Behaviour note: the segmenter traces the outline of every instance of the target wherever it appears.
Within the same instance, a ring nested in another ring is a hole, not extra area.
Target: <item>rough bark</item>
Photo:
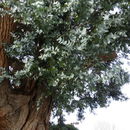
[[[28,81],[27,86],[33,87],[33,91],[29,94],[19,93],[15,92],[9,88],[11,88],[11,87],[8,81],[8,80],[5,79],[0,85],[0,130],[48,130],[49,121],[51,110],[51,105],[52,101],[51,100],[51,96],[46,97],[46,99],[43,95],[43,91],[45,94],[45,87],[44,83],[43,86],[37,86],[35,81],[29,80],[29,83]],[[12,38],[11,37],[10,32],[14,31],[15,26],[14,23],[13,17],[9,16],[10,15],[0,16],[0,67],[8,68],[8,60],[2,43],[10,44],[12,42]],[[42,103],[37,108],[37,101],[40,99]]]

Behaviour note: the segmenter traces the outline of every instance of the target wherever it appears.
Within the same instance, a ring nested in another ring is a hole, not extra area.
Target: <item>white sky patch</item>
[[[85,116],[85,120],[80,121],[82,122],[77,121],[77,117],[76,113],[69,114],[65,114],[66,120],[65,124],[72,124],[80,130],[130,130],[130,99],[126,100],[128,101],[121,101],[123,102],[117,101],[112,101],[109,107],[105,108],[101,108],[95,109],[94,113],[92,113],[88,111],[86,111]],[[126,83],[122,88],[122,91],[126,97],[130,98],[130,83]],[[123,59],[120,60],[123,62],[122,68],[123,66],[124,70],[129,72],[130,74],[130,69],[129,64],[130,60],[121,58]],[[128,58],[130,59],[130,55]]]
[[[111,14],[115,14],[118,13],[119,14],[121,10],[117,7],[114,8],[114,9],[110,11]]]
[[[109,107],[105,108],[99,108],[95,110],[95,114],[88,112],[85,115],[85,120],[84,120],[78,124],[74,125],[80,130],[130,130],[130,122],[129,124],[130,118],[130,99],[126,100],[128,101],[121,101],[123,102],[117,101],[112,101]],[[122,88],[122,91],[126,97],[130,98],[130,83],[126,83]],[[124,70],[129,72],[130,74],[130,68],[129,66],[130,60],[121,58],[123,59],[120,60],[124,63],[123,64],[122,66]],[[70,124],[76,122],[77,122],[76,114],[75,113],[71,115],[68,115],[66,123]],[[130,55],[128,58],[130,59]]]
[[[95,114],[88,112],[87,112],[85,116],[85,120],[82,121],[77,124],[77,118],[75,113],[67,116],[67,120],[66,123],[69,124],[74,123],[75,126],[80,130],[130,130],[130,122],[129,124],[130,118],[130,100],[128,100],[123,102],[117,101],[112,101],[111,105],[107,108],[99,108],[95,110]],[[125,85],[124,85],[122,90],[124,94],[128,96],[130,99],[130,83]]]

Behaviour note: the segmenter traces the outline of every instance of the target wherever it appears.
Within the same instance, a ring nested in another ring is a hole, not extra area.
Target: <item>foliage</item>
[[[121,53],[125,54],[129,53],[130,29],[129,22],[130,24],[130,3],[126,0],[54,0],[32,0],[10,1],[6,0],[5,6],[10,6],[11,10],[5,12],[0,10],[5,13],[9,13],[14,17],[16,22],[20,23],[17,27],[16,32],[13,33],[14,40],[13,44],[9,44],[6,47],[8,57],[16,59],[21,63],[23,63],[23,69],[13,71],[13,69],[7,70],[6,75],[3,75],[18,86],[21,84],[21,79],[25,78],[31,78],[37,81],[37,84],[41,84],[46,83],[46,91],[45,96],[49,95],[53,95],[53,110],[56,116],[64,109],[68,112],[72,112],[77,108],[79,118],[83,118],[83,112],[85,108],[89,108],[93,109],[99,106],[103,107],[108,105],[111,98],[115,100],[126,99],[121,92],[121,86],[128,81],[128,75],[121,67],[120,59],[115,57],[108,60],[103,60],[101,56],[108,56],[114,53],[118,54]],[[114,9],[118,9],[116,13]]]
[[[66,125],[64,124],[63,126],[57,125],[52,125],[50,128],[50,130],[79,130],[77,128],[72,125]]]
[[[72,124],[67,124],[63,123],[65,122],[65,119],[63,113],[60,113],[58,116],[58,124],[56,124],[52,123],[54,122],[50,123],[50,130],[79,130]]]

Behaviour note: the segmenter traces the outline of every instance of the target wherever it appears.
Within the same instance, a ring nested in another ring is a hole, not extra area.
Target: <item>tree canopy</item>
[[[52,96],[53,104],[53,111],[56,116],[62,111],[73,112],[74,110],[78,110],[78,117],[82,119],[84,110],[87,108],[93,109],[99,107],[104,107],[108,105],[111,98],[115,100],[125,100],[126,98],[121,91],[121,86],[127,82],[128,82],[128,74],[122,69],[121,64],[120,57],[125,56],[129,53],[130,31],[130,2],[127,0],[20,0],[18,1],[14,0],[10,1],[1,2],[0,11],[3,15],[8,14],[15,19],[16,27],[15,32],[12,32],[13,40],[12,44],[3,44],[5,46],[8,57],[12,63],[10,65],[8,69],[1,69],[2,75],[0,78],[1,81],[6,78],[10,81],[12,89],[22,91],[25,79],[32,80],[42,87],[43,83],[46,87],[44,92],[43,90],[43,97]],[[37,107],[39,107],[42,100],[41,96],[37,102]],[[8,10],[2,9],[6,7],[10,9]]]

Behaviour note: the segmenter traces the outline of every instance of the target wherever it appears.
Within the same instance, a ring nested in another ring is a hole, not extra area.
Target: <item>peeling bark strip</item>
[[[10,43],[12,39],[11,38],[11,32],[13,31],[14,25],[14,21],[13,23],[14,20],[11,16],[7,15],[3,16],[4,17],[0,16],[0,67],[6,67],[7,65],[7,60],[3,47],[2,43]]]
[[[42,98],[42,103],[39,107],[39,109],[37,109],[37,102],[40,97],[46,92],[45,86],[38,86],[37,87],[36,82],[31,81],[31,83],[26,85],[29,89],[29,85],[33,85],[33,91],[28,95],[24,95],[20,93],[16,93],[12,92],[13,91],[9,89],[9,84],[6,80],[0,84],[0,130],[48,130],[50,116],[52,103],[52,97],[50,96],[51,97]],[[8,60],[3,47],[2,43],[10,44],[12,41],[11,35],[10,33],[14,31],[14,18],[8,15],[4,15],[6,16],[0,17],[0,67],[4,67],[4,68],[8,67]]]
[[[0,43],[10,43],[11,41],[11,32],[13,31],[14,25],[14,20],[12,16],[11,18],[11,16],[6,14],[5,16],[1,16],[0,19]]]

